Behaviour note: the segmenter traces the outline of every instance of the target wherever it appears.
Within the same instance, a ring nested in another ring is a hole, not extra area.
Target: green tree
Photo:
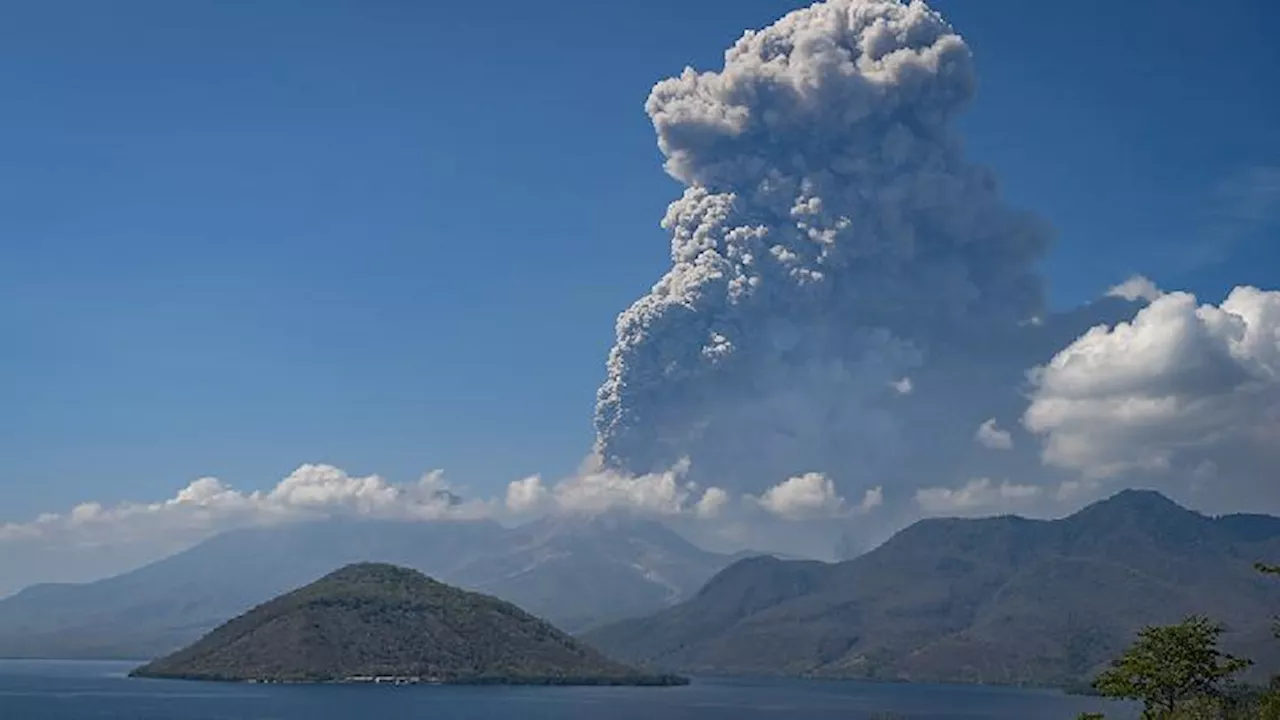
[[[1259,720],[1280,720],[1280,675],[1272,678],[1270,689],[1262,695],[1259,702],[1258,713]],[[1260,572],[1280,576],[1280,566],[1272,566],[1259,563],[1255,566]],[[1280,618],[1276,618],[1275,635],[1280,639]]]
[[[1094,681],[1095,688],[1104,696],[1142,702],[1144,706],[1143,720],[1174,720],[1193,712],[1199,715],[1206,703],[1217,703],[1225,697],[1232,677],[1249,666],[1250,661],[1224,654],[1217,647],[1222,628],[1204,616],[1191,616],[1179,624],[1168,626],[1150,626],[1141,631],[1135,643]]]
[[[1273,566],[1262,563],[1258,563],[1254,566],[1262,573],[1276,575],[1280,576],[1280,566]],[[1278,616],[1274,631],[1276,636],[1280,639],[1280,618]]]
[[[1259,700],[1258,707],[1258,720],[1280,720],[1280,676],[1272,680],[1270,690],[1262,695]]]

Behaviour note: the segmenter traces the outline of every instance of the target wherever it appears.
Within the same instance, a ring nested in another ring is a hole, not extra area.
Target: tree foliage
[[[1207,702],[1218,703],[1227,698],[1230,679],[1249,666],[1251,662],[1220,652],[1217,642],[1223,628],[1202,616],[1193,616],[1176,625],[1148,627],[1140,632],[1137,641],[1095,681],[1095,688],[1105,696],[1142,702],[1144,706],[1144,720],[1169,720],[1179,717]]]
[[[1280,720],[1280,675],[1273,678],[1270,687],[1262,690],[1242,688],[1231,684],[1232,676],[1248,667],[1251,662],[1219,652],[1217,645],[1222,628],[1202,616],[1191,616],[1178,625],[1146,628],[1132,647],[1096,679],[1094,686],[1103,696],[1139,701],[1144,704],[1143,720]],[[1262,573],[1280,576],[1280,567],[1257,562],[1255,568]],[[1082,713],[1076,720],[1104,720],[1101,713]],[[1280,623],[1277,619],[1276,635],[1280,638]]]
[[[1258,713],[1259,720],[1280,720],[1280,674],[1272,679],[1270,690],[1262,696],[1259,704]],[[1274,566],[1258,563],[1256,567],[1263,573],[1280,576],[1280,566]],[[1276,636],[1280,639],[1280,619],[1277,619],[1275,630]]]
[[[1262,573],[1280,576],[1280,566],[1269,565],[1262,563],[1258,563],[1254,566]],[[1280,617],[1277,617],[1276,624],[1274,630],[1276,637],[1280,639]]]

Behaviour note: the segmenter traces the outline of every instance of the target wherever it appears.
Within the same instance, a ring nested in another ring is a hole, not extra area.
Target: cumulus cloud
[[[837,492],[833,481],[821,473],[811,472],[789,478],[781,483],[766,490],[757,500],[760,506],[769,512],[789,520],[803,520],[842,515],[846,509],[846,501]]]
[[[690,463],[682,461],[662,472],[633,476],[602,466],[598,457],[590,456],[585,460],[577,473],[548,487],[538,475],[511,482],[507,487],[504,507],[510,514],[553,513],[597,514],[616,510],[659,516],[673,516],[688,515],[699,518],[714,518],[729,503],[730,495],[719,487],[710,487],[703,490],[696,484],[686,479]]]
[[[108,545],[160,539],[192,540],[232,528],[336,517],[413,521],[501,519],[551,513],[599,513],[617,510],[661,516],[716,517],[730,501],[730,494],[716,486],[703,490],[684,478],[689,464],[681,463],[666,471],[631,477],[588,461],[580,472],[548,488],[537,475],[510,482],[502,499],[464,499],[447,483],[441,470],[428,473],[415,483],[395,484],[377,475],[358,477],[330,465],[310,464],[301,466],[269,491],[242,492],[213,477],[199,478],[166,500],[148,503],[126,502],[110,506],[94,502],[83,503],[64,513],[44,514],[29,522],[0,524],[0,542],[45,540],[86,545]]]
[[[713,487],[706,490],[701,498],[695,506],[695,513],[698,517],[705,518],[713,518],[719,515],[723,508],[728,504],[730,497],[726,491],[720,488]]]
[[[687,461],[679,462],[666,471],[633,476],[602,466],[596,458],[590,458],[580,473],[557,484],[550,494],[556,510],[563,512],[596,513],[617,509],[659,515],[678,515],[695,510],[697,485],[684,479],[690,466]]]
[[[857,507],[857,511],[862,514],[868,513],[884,504],[884,492],[882,486],[877,486],[865,491],[862,499]]]
[[[1134,275],[1123,282],[1109,289],[1107,295],[1111,297],[1118,297],[1130,301],[1140,301],[1152,302],[1159,298],[1163,293],[1153,281],[1141,275]]]
[[[415,483],[394,484],[377,475],[355,477],[331,465],[307,464],[298,468],[269,491],[241,492],[212,476],[194,481],[167,500],[149,503],[128,502],[110,506],[94,502],[80,504],[64,514],[45,514],[28,523],[12,523],[0,526],[0,541],[53,539],[89,545],[115,544],[166,537],[196,537],[231,528],[324,517],[345,516],[408,520],[471,519],[488,516],[492,511],[491,502],[462,500],[454,493],[439,471],[428,473]]]
[[[509,512],[516,515],[521,515],[537,511],[545,505],[547,497],[547,492],[539,476],[534,475],[518,480],[512,481],[507,488],[504,505]]]
[[[87,501],[63,513],[47,513],[27,522],[0,524],[0,542],[49,541],[63,545],[110,546],[142,541],[191,541],[230,529],[338,517],[409,521],[468,520],[520,520],[543,514],[595,514],[619,510],[645,515],[712,519],[731,503],[732,495],[718,487],[701,488],[687,479],[688,462],[682,462],[663,472],[632,476],[603,467],[591,456],[575,474],[548,487],[537,474],[508,483],[504,497],[471,499],[461,497],[438,470],[423,475],[417,482],[396,484],[377,475],[353,476],[339,468],[322,464],[304,464],[267,491],[242,492],[211,476],[195,480],[166,500],[154,502],[127,502],[111,505]]]
[[[1010,432],[999,428],[994,417],[990,418],[981,424],[975,434],[975,440],[986,448],[997,450],[1013,450],[1013,440]]]
[[[1194,296],[1179,291],[1159,296],[1127,322],[1094,327],[1030,374],[1034,394],[1022,422],[1045,440],[1043,459],[1047,464],[1079,473],[1084,480],[1166,478],[1171,489],[1206,490],[1205,500],[1249,499],[1273,510],[1280,506],[1280,492],[1273,472],[1280,455],[1280,293],[1239,286],[1220,305],[1198,304]]]
[[[915,494],[915,501],[922,511],[931,515],[951,515],[996,514],[1015,511],[1029,500],[1040,496],[1043,491],[1040,486],[1012,484],[1006,481],[997,485],[987,477],[973,480],[958,488],[933,487],[918,489]]]
[[[865,492],[861,501],[853,507],[838,493],[834,482],[822,473],[810,472],[792,477],[768,489],[757,498],[750,498],[759,506],[777,517],[792,521],[842,517],[853,513],[864,514],[883,504],[883,488],[878,486]]]
[[[687,188],[669,208],[662,226],[671,233],[671,267],[649,292],[620,315],[596,409],[597,449],[607,466],[638,476],[662,469],[682,457],[692,458],[695,475],[757,493],[780,478],[819,468],[853,484],[877,477],[905,454],[900,405],[921,393],[915,372],[952,339],[966,339],[993,327],[1012,327],[1040,313],[1043,289],[1034,265],[1047,247],[1048,233],[1037,220],[1004,204],[990,171],[966,161],[951,125],[975,91],[970,49],[945,21],[923,4],[880,0],[829,0],[789,14],[766,29],[748,33],[726,53],[723,69],[709,72],[690,70],[656,84],[646,104],[668,172]]]

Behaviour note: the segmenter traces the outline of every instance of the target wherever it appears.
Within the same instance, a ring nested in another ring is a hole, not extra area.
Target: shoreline
[[[692,681],[687,677],[671,674],[662,674],[627,677],[487,676],[449,678],[413,675],[400,676],[390,675],[358,675],[339,678],[321,677],[311,678],[263,677],[227,677],[193,674],[154,674],[135,671],[128,673],[129,678],[137,679],[260,685],[386,685],[395,687],[412,686],[466,686],[557,687],[676,687],[690,685]]]
[[[425,678],[415,683],[403,682],[399,684],[440,685],[487,685],[499,684],[515,686],[558,685],[595,686],[679,686],[689,684],[691,678],[704,678],[710,680],[786,680],[901,685],[940,686],[1048,691],[1083,697],[1098,697],[1087,682],[1041,683],[978,682],[936,680],[914,680],[880,677],[847,677],[797,674],[755,673],[726,673],[703,669],[692,673],[654,673],[644,675],[645,680],[640,682],[618,681],[556,682],[552,679],[540,678],[521,681],[502,681],[487,679],[445,680],[430,680]],[[347,679],[295,680],[261,678],[253,679],[231,678],[220,679],[202,676],[186,677],[142,674],[130,671],[125,674],[132,678],[145,679],[254,684],[395,684]],[[87,663],[132,664],[135,669],[149,661],[136,658],[114,658],[100,657],[84,658],[18,657],[0,657],[0,662],[25,663]]]

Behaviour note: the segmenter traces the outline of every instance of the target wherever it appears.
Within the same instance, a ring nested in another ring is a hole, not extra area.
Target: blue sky
[[[113,4],[53,1],[14,7],[0,28],[0,94],[7,100],[0,155],[0,372],[12,380],[0,388],[0,522],[82,502],[164,498],[193,478],[213,474],[241,488],[268,487],[302,462],[321,461],[404,480],[441,466],[458,482],[489,492],[526,473],[567,474],[591,446],[591,413],[618,314],[665,270],[668,238],[657,222],[681,188],[665,175],[643,103],[652,83],[689,65],[712,69],[744,28],[764,26],[798,4],[770,1],[601,3],[564,0],[475,4],[380,2],[171,3],[132,1]],[[1059,236],[1044,269],[1059,308],[1088,300],[1135,271],[1216,302],[1236,283],[1276,286],[1275,203],[1248,199],[1256,169],[1280,166],[1280,52],[1273,40],[1280,9],[1272,2],[1172,3],[942,1],[935,3],[974,48],[982,86],[962,125],[970,156],[995,168],[1010,200],[1047,218]]]

